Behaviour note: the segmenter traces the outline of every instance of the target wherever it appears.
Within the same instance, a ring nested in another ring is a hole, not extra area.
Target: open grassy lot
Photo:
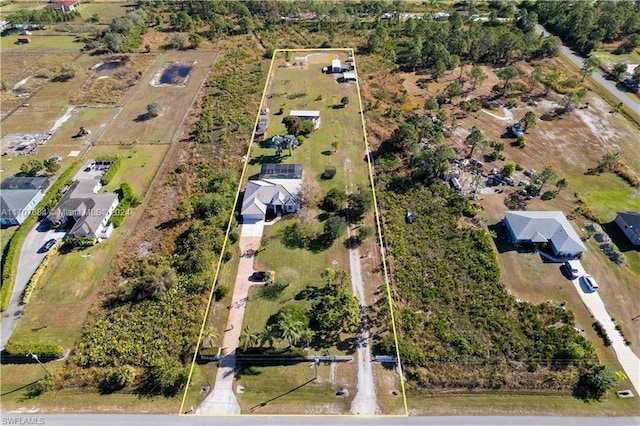
[[[0,393],[1,398],[0,406],[5,413],[11,410],[21,411],[36,406],[41,410],[50,413],[108,413],[112,414],[130,412],[148,413],[149,412],[173,414],[177,413],[180,405],[180,399],[176,397],[171,398],[155,397],[140,398],[138,395],[125,393],[107,394],[90,393],[80,388],[73,388],[58,390],[52,390],[40,397],[29,397],[26,385],[33,383],[45,376],[43,369],[37,364],[6,364],[2,367],[2,375]],[[46,363],[46,369],[54,375],[64,374],[64,361]]]
[[[18,227],[14,226],[12,227],[4,228],[0,229],[0,253],[4,253],[5,248],[13,235],[18,228]]]
[[[122,141],[125,134],[127,141],[168,143],[180,124],[180,119],[184,114],[214,62],[216,55],[209,52],[183,51],[171,51],[160,56],[152,66],[150,70],[143,76],[135,93],[114,121],[109,126],[97,143],[106,144]],[[156,87],[150,84],[157,72],[161,71],[166,64],[176,61],[195,62],[185,87],[173,86],[164,86]],[[156,101],[160,106],[160,113],[158,117],[147,119],[143,118],[147,112],[147,105]]]
[[[317,369],[318,375],[317,383],[314,382],[315,374],[313,363],[306,362],[290,366],[249,367],[241,368],[238,378],[239,384],[244,387],[243,393],[236,394],[243,413],[252,414],[278,414],[291,413],[291,408],[295,406],[297,414],[338,414],[349,412],[349,408],[355,392],[355,384],[353,378],[356,373],[356,367],[354,362],[348,363],[319,364]],[[334,394],[339,390],[348,390],[348,396],[339,397]]]
[[[50,35],[40,35],[37,31],[31,37],[31,43],[23,44],[18,44],[17,39],[19,35],[17,33],[0,38],[0,48],[5,52],[42,52],[42,53],[54,50],[80,51],[83,45],[77,41],[76,35]]]
[[[122,1],[102,1],[98,0],[96,1],[82,3],[78,11],[81,15],[81,20],[85,20],[91,18],[94,14],[97,15],[99,24],[109,24],[113,19],[124,15],[136,5],[132,2]]]
[[[587,403],[569,396],[551,394],[547,395],[534,394],[520,395],[509,393],[483,394],[473,394],[437,396],[422,395],[409,390],[407,398],[411,415],[430,415],[434,416],[443,415],[500,415],[563,416],[595,416],[599,417],[618,416],[637,416],[639,407],[636,398],[622,399],[610,394],[601,402]]]

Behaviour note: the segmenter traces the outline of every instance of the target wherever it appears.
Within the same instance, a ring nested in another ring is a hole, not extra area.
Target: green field
[[[53,50],[76,50],[79,52],[83,45],[77,41],[77,37],[73,35],[41,35],[37,32],[30,36],[32,42],[24,44],[17,44],[17,40],[20,35],[14,34],[0,38],[0,48],[5,52],[45,52]]]

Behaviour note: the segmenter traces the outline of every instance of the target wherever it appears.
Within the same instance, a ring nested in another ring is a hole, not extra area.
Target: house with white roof
[[[316,110],[290,110],[289,116],[297,117],[303,120],[309,120],[313,122],[316,130],[320,127],[320,111]]]
[[[555,256],[572,258],[579,257],[586,249],[580,238],[561,211],[506,211],[503,222],[511,235],[511,242],[516,243],[541,244],[547,243],[549,248]]]

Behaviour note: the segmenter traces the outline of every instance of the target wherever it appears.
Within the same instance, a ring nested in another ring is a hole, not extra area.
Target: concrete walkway
[[[264,222],[253,224],[242,225],[239,243],[241,254],[228,318],[224,333],[221,357],[216,376],[213,390],[196,410],[197,414],[240,414],[240,408],[232,388],[235,375],[236,363],[236,350],[239,345],[249,288],[253,285],[262,283],[253,282],[248,280],[253,272],[253,263],[255,254],[260,245]]]
[[[596,320],[600,322],[606,331],[611,341],[618,360],[627,376],[635,389],[635,395],[640,394],[640,358],[633,353],[629,346],[625,344],[623,339],[619,332],[615,329],[615,324],[611,319],[611,315],[607,312],[603,302],[597,291],[591,291],[582,283],[580,277],[572,281],[583,302],[592,314]],[[587,274],[581,264],[578,268],[580,276]]]

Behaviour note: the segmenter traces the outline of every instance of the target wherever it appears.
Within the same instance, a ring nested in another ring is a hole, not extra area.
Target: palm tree
[[[251,330],[248,326],[245,326],[243,330],[241,338],[243,350],[247,350],[246,349],[251,346],[255,346],[258,343],[259,339],[259,335]]]
[[[299,335],[300,335],[300,339],[305,343],[305,347],[310,347],[311,342],[313,339],[315,335],[314,331],[308,328],[303,328],[305,329],[300,330]]]
[[[288,341],[290,347],[297,342],[300,337],[300,331],[304,328],[304,324],[299,320],[295,319],[292,315],[288,314],[281,314],[277,324],[280,336]]]
[[[269,347],[273,347],[275,341],[277,337],[277,332],[276,328],[272,325],[267,325],[269,326],[266,326],[264,331],[260,334],[260,345],[262,346],[266,343],[268,343]]]
[[[204,344],[205,340],[208,344],[207,348],[208,347],[213,347],[215,342],[219,337],[219,334],[213,328],[209,327],[208,327],[203,331],[202,340],[202,345],[204,348]]]

